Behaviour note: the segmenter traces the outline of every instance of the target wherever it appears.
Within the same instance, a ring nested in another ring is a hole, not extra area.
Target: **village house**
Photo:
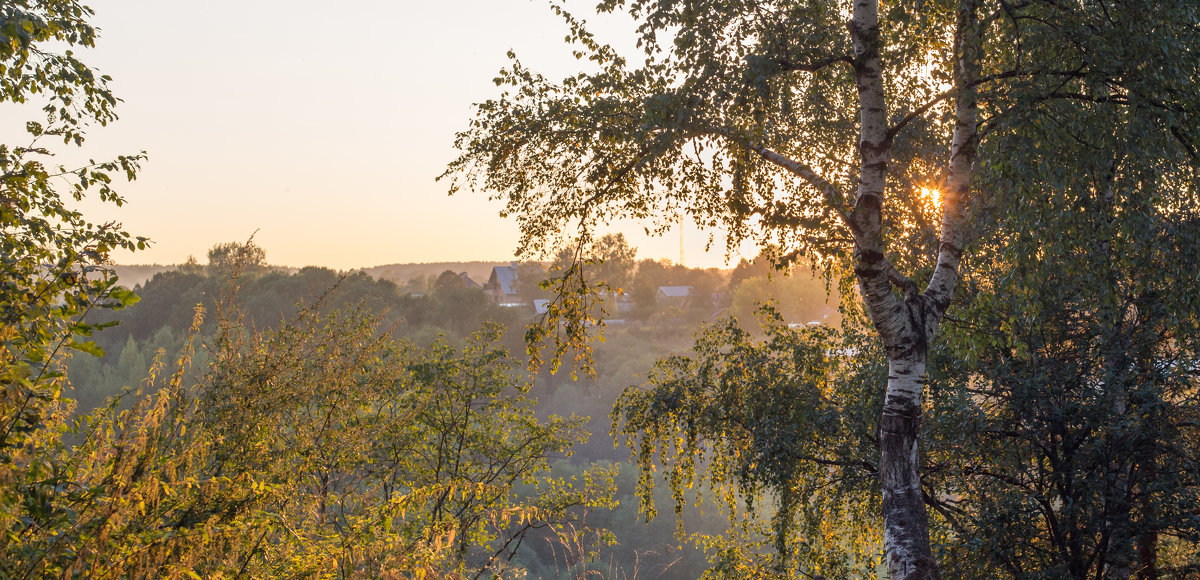
[[[522,306],[528,304],[518,293],[518,262],[513,262],[508,266],[499,266],[493,267],[487,283],[483,284],[483,291],[496,303],[502,306]]]
[[[692,286],[660,286],[657,291],[656,296],[656,304],[666,306],[687,307],[692,291]]]

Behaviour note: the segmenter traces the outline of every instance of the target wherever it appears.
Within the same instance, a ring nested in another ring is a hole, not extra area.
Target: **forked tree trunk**
[[[945,312],[958,281],[958,269],[963,247],[963,202],[973,169],[977,131],[977,93],[975,82],[979,75],[979,38],[974,0],[960,0],[955,35],[955,120],[946,182],[941,189],[942,221],[937,266],[924,292],[888,262],[881,229],[887,169],[892,138],[887,122],[881,60],[877,0],[855,0],[849,28],[854,46],[854,66],[860,113],[860,174],[854,209],[847,221],[855,239],[855,272],[869,315],[887,351],[889,373],[880,425],[880,476],[886,559],[890,580],[929,580],[941,578],[930,548],[928,518],[920,477],[919,426],[928,347]]]
[[[977,131],[977,87],[981,38],[975,0],[959,0],[956,26],[953,107],[955,117],[945,181],[940,190],[942,217],[936,267],[923,292],[889,262],[881,224],[890,151],[895,129],[888,124],[882,71],[878,0],[855,0],[849,27],[854,49],[852,62],[859,103],[859,179],[852,212],[844,212],[841,192],[809,167],[760,145],[749,145],[750,149],[823,191],[830,206],[838,212],[855,239],[854,271],[870,318],[887,351],[889,375],[880,425],[880,476],[886,557],[890,580],[932,580],[941,578],[930,549],[927,512],[920,480],[919,434],[921,403],[928,349],[956,288],[964,241],[964,202],[975,162]]]

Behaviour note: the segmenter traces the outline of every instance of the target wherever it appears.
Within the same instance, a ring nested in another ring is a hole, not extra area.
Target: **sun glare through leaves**
[[[923,206],[927,209],[936,212],[940,207],[940,193],[939,189],[932,187],[920,187],[918,190],[919,198]]]

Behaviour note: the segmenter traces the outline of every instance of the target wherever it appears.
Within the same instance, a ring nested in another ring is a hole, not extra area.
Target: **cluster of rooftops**
[[[515,307],[532,305],[538,313],[544,312],[548,301],[537,299],[531,301],[522,296],[519,287],[518,263],[514,262],[507,266],[496,266],[492,268],[487,282],[481,285],[464,272],[458,274],[467,288],[479,288],[498,305]],[[656,299],[661,303],[675,303],[681,306],[691,297],[693,286],[660,286],[657,290]],[[622,293],[617,302],[618,309],[625,310],[624,304],[632,309],[632,300],[627,294]]]

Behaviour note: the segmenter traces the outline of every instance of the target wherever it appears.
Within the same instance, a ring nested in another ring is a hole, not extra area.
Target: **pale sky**
[[[155,244],[150,251],[114,256],[119,263],[179,263],[191,254],[201,259],[213,243],[244,239],[254,231],[272,263],[295,266],[316,265],[345,269],[389,263],[511,259],[518,235],[516,222],[497,217],[499,206],[481,194],[446,196],[447,184],[433,181],[454,156],[453,137],[470,119],[471,104],[499,94],[492,80],[510,48],[528,65],[557,79],[579,66],[562,40],[567,30],[542,0],[349,1],[336,4],[311,0],[208,0],[202,3],[161,0],[89,0],[103,37],[84,60],[114,78],[113,89],[121,100],[116,124],[91,130],[84,154],[96,159],[145,149],[150,156],[138,181],[120,187],[128,202],[122,209],[88,204],[91,217],[121,220],[129,232],[150,237]],[[724,266],[722,240],[705,255],[705,237],[690,226],[685,237],[685,262],[691,266]],[[642,257],[679,259],[678,233],[655,240],[630,227],[629,236]],[[632,26],[623,17],[589,18],[603,40],[633,50]],[[593,2],[574,2],[581,11]]]

